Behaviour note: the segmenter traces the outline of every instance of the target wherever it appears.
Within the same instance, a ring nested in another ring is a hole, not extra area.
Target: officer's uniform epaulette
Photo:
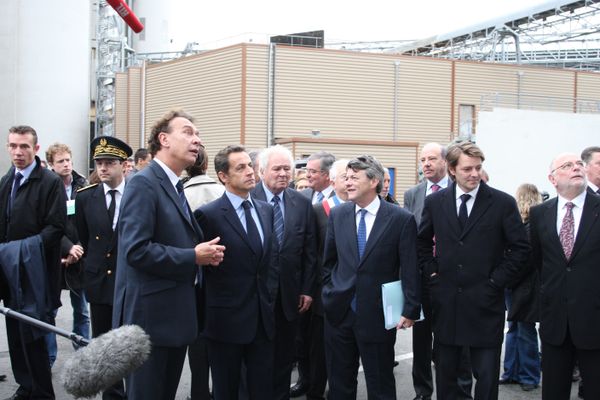
[[[77,190],[77,193],[88,190],[89,189],[93,188],[97,186],[98,186],[99,183],[94,183],[96,184],[92,184],[81,188]]]

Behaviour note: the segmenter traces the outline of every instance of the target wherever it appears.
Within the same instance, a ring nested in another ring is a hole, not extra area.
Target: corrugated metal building
[[[501,93],[513,96],[520,103],[522,95],[539,99],[537,109],[544,108],[544,101],[553,103],[553,111],[577,112],[577,99],[600,98],[600,74],[524,66],[495,64],[299,47],[241,44],[233,46],[142,68],[133,68],[117,77],[115,130],[117,136],[126,140],[134,147],[143,146],[152,124],[171,108],[183,108],[194,116],[210,158],[227,144],[242,143],[249,149],[264,148],[269,142],[277,142],[289,147],[298,159],[319,150],[327,150],[339,157],[350,157],[366,153],[374,155],[387,167],[393,168],[396,196],[401,201],[403,191],[417,182],[417,163],[420,146],[431,140],[446,144],[462,132],[475,134],[477,115],[484,97]]]

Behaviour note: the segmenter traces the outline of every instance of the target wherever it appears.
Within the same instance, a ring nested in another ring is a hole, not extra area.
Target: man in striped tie
[[[309,199],[288,186],[293,176],[293,158],[291,152],[283,146],[277,145],[263,150],[259,155],[259,169],[261,181],[251,193],[255,198],[265,201],[273,207],[274,222],[273,229],[279,245],[278,269],[279,273],[278,291],[275,307],[274,399],[289,399],[291,374],[294,357],[294,344],[300,315],[308,311],[312,303],[315,277],[316,251],[315,217],[312,205]]]

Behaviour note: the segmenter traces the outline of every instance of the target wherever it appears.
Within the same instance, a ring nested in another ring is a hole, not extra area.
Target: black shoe
[[[503,385],[514,384],[518,383],[518,382],[512,379],[504,378],[500,379],[499,380],[499,385]]]
[[[430,396],[418,395],[412,400],[431,400],[431,397]]]
[[[302,396],[308,392],[308,386],[304,381],[300,380],[294,385],[290,388],[290,397],[293,398],[301,397]]]
[[[538,385],[532,384],[521,384],[520,386],[523,391],[530,391],[534,390],[538,388]]]

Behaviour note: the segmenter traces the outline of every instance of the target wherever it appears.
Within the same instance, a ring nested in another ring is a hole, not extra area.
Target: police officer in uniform
[[[112,311],[117,259],[117,225],[119,218],[119,208],[125,185],[125,176],[126,160],[133,153],[129,145],[114,137],[102,136],[94,139],[91,144],[91,151],[99,178],[101,183],[88,186],[79,190],[76,198],[75,211],[78,232],[84,251],[84,259],[86,286],[85,290],[90,305],[92,328],[92,334],[94,338],[110,330],[112,325]],[[125,399],[123,384],[120,382],[103,393],[103,400],[114,399]]]

